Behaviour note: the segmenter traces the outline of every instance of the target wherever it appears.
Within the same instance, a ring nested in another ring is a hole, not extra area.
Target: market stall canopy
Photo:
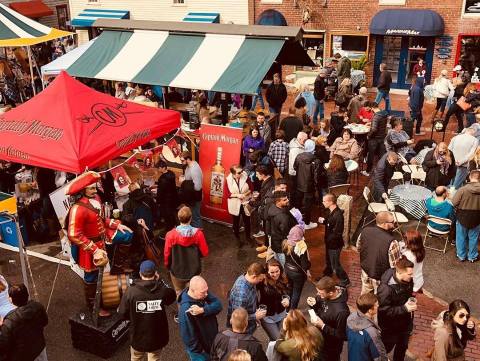
[[[61,71],[66,69],[76,61],[93,43],[97,39],[95,38],[86,43],[83,44],[63,55],[59,57],[53,61],[41,67],[41,72],[42,76],[54,76],[59,75]]]
[[[39,0],[34,0],[30,1],[14,2],[9,4],[10,8],[23,15],[30,18],[34,19],[46,16],[49,16],[54,14],[53,10],[48,7],[43,1]]]
[[[3,47],[26,46],[32,45],[66,36],[72,35],[72,33],[48,27],[18,13],[12,9],[0,3],[0,46]]]
[[[189,22],[210,23],[219,23],[220,21],[220,14],[218,13],[214,13],[194,12],[190,12],[184,17],[183,21],[185,22]]]
[[[91,169],[151,140],[169,133],[180,126],[180,114],[174,111],[157,109],[118,99],[92,89],[62,72],[46,89],[27,102],[0,116],[0,159],[74,173],[81,173],[87,168]]]
[[[301,45],[302,29],[297,27],[256,26],[170,22],[158,22],[100,19],[94,25],[105,29],[92,46],[67,69],[68,73],[74,76],[194,89],[198,89],[232,93],[254,94],[274,61],[290,65],[315,66]]]
[[[75,27],[91,27],[96,20],[101,18],[114,19],[127,19],[131,16],[128,10],[121,10],[105,9],[101,9],[85,9],[76,16],[75,16],[71,22],[71,25]]]
[[[431,10],[409,9],[387,9],[379,12],[374,16],[370,24],[370,33],[377,35],[417,36],[428,37],[438,36],[444,34],[444,22],[442,17],[436,12]]]

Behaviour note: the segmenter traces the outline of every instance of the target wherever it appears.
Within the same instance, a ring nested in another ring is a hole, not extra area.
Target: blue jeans
[[[209,354],[204,352],[202,353],[197,353],[187,350],[187,353],[189,357],[190,361],[208,361],[210,358]]]
[[[198,228],[202,228],[202,223],[200,211],[201,207],[201,201],[197,201],[191,208],[192,214],[191,226]]]
[[[322,100],[315,100],[315,110],[313,116],[313,121],[314,125],[317,125],[318,121],[318,115],[320,115],[320,119],[323,119],[324,117],[324,101]]]
[[[382,90],[378,90],[377,88],[377,94],[375,100],[375,102],[379,105],[382,99],[386,100],[385,101],[385,109],[389,114],[391,109],[390,104],[389,92],[386,92]]]
[[[466,121],[466,127],[470,127],[471,125],[476,123],[476,121],[475,114],[471,112],[467,112],[465,113]]]
[[[456,172],[455,178],[453,180],[452,184],[457,190],[462,186],[466,179],[469,173],[468,170],[468,168],[463,166],[458,166]]]
[[[257,102],[257,99],[260,103],[261,108],[264,109],[265,107],[264,99],[263,98],[261,86],[260,85],[257,89],[257,94],[254,95],[252,99],[252,105],[250,110],[253,111],[255,111]]]
[[[286,269],[286,273],[292,292],[290,302],[290,309],[296,309],[298,306],[303,288],[306,280],[306,275],[302,273],[298,272],[292,272]]]
[[[458,220],[456,223],[456,243],[457,257],[462,260],[468,259],[469,260],[475,260],[478,256],[478,251],[477,247],[478,243],[478,239],[480,232],[480,224],[474,228],[469,229],[461,225]],[[468,248],[468,256],[467,253],[467,246]]]

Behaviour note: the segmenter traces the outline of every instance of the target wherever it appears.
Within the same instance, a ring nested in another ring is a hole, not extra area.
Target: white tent
[[[46,76],[55,76],[59,74],[62,70],[66,70],[68,68],[93,44],[96,38],[88,42],[79,46],[46,65],[42,66],[41,69],[42,78]]]

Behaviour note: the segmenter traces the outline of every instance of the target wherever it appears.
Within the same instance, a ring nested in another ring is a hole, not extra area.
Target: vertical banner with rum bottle
[[[230,167],[235,164],[239,164],[242,144],[242,129],[219,126],[206,124],[202,124],[200,131],[200,140],[199,163],[203,173],[203,197],[201,213],[202,217],[223,223],[232,224],[232,217],[228,212],[227,205],[226,176],[228,176]]]

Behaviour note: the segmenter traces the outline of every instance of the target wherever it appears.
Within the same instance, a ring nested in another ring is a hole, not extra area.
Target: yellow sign
[[[17,213],[17,202],[16,197],[10,194],[6,193],[0,192],[0,212],[6,212],[13,215]]]

